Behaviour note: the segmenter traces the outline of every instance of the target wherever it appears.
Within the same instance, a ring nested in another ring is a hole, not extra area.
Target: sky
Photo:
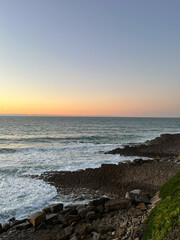
[[[138,0],[5,0],[0,0],[0,114],[34,114],[111,116],[180,117],[180,0],[154,0],[148,1]]]

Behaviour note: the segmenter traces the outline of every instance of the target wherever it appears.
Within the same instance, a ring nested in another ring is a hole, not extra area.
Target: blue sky
[[[128,0],[124,1],[118,0],[30,0],[0,0],[0,81],[1,85],[0,94],[0,113],[25,113],[83,115],[145,116],[180,116],[180,99],[179,95],[180,83],[179,79],[180,73],[180,1],[153,1]]]

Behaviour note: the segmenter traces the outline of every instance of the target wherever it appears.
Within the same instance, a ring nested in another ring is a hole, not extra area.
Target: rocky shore
[[[63,204],[59,203],[48,206],[41,211],[37,212],[23,220],[10,219],[9,222],[0,227],[2,233],[0,236],[0,240],[23,240],[27,239],[32,240],[51,240],[66,240],[91,239],[112,240],[123,239],[121,240],[130,239],[141,239],[144,227],[143,223],[149,213],[159,199],[157,196],[150,198],[149,194],[145,194],[140,190],[134,190],[130,192],[127,192],[125,198],[115,198],[117,199],[102,198],[88,202],[89,204],[67,206],[64,208]]]
[[[122,148],[117,148],[108,152],[105,153],[107,154],[118,154],[126,156],[140,156],[154,158],[161,157],[165,157],[172,158],[180,156],[180,134],[162,134],[161,136],[154,139],[146,142],[142,144],[137,144],[133,146],[126,145]]]
[[[180,150],[180,134],[165,134],[155,139],[138,146],[126,146],[121,149],[115,149],[106,154],[117,154],[143,156],[153,157],[154,159],[144,160],[137,158],[133,162],[127,161],[117,164],[102,164],[101,168],[75,171],[47,172],[41,175],[40,178],[56,187],[58,191],[65,192],[79,192],[83,191],[94,192],[101,197],[86,204],[80,205],[64,206],[60,203],[48,206],[41,211],[32,215],[22,220],[10,219],[9,222],[0,227],[0,240],[9,240],[13,239],[22,240],[42,240],[76,240],[85,239],[130,240],[141,240],[143,235],[144,221],[151,210],[160,199],[157,192],[163,183],[180,170],[180,160],[179,156]],[[106,198],[101,196],[106,194]]]

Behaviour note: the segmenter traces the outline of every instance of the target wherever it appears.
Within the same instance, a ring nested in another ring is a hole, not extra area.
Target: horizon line
[[[109,117],[120,118],[180,118],[180,116],[125,116],[109,115],[66,115],[50,114],[0,114],[0,116],[20,116],[29,117],[33,116],[46,117],[104,117],[111,118]]]

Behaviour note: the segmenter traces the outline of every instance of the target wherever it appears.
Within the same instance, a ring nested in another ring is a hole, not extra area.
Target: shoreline
[[[155,141],[158,148],[161,144],[162,155],[156,154],[156,158],[147,160],[137,159],[131,162],[127,161],[123,163],[115,164],[102,164],[99,168],[74,171],[62,171],[46,172],[37,178],[43,179],[46,182],[56,187],[56,189],[62,193],[75,192],[81,193],[83,191],[92,193],[95,192],[101,199],[102,195],[106,195],[105,202],[101,203],[101,207],[97,209],[97,206],[91,207],[94,203],[89,202],[87,205],[80,206],[74,205],[65,207],[58,211],[51,210],[51,214],[45,214],[41,212],[43,216],[39,224],[33,226],[31,220],[24,219],[19,221],[14,219],[0,228],[0,239],[4,240],[19,239],[19,240],[32,239],[48,240],[53,239],[57,240],[70,239],[74,240],[83,239],[133,239],[140,240],[143,233],[144,220],[148,215],[152,207],[150,207],[150,201],[155,195],[157,201],[157,192],[164,182],[177,173],[180,169],[180,160],[177,151],[170,155],[165,154],[164,150],[169,151],[171,145],[176,146],[173,149],[177,150],[180,134],[175,134],[171,134],[170,138],[174,137],[177,141],[177,135],[178,135],[178,144],[174,144],[174,141],[170,141],[167,148],[167,143],[163,144],[161,142],[164,135],[159,138],[152,140],[145,144],[151,148],[151,144]],[[130,193],[138,188],[144,196],[148,197],[148,203],[142,201],[138,202],[131,199],[131,205],[122,205],[122,200],[127,202],[125,195]],[[116,208],[107,210],[106,201],[115,204]],[[126,222],[126,226],[120,227],[124,219],[119,222],[120,216],[123,216]],[[81,216],[77,208],[84,208],[86,214]],[[101,231],[100,224],[101,220],[107,229]],[[135,151],[142,150],[143,144],[135,147]],[[84,227],[84,231],[76,230],[82,223]],[[66,221],[65,224],[58,218],[61,214]],[[130,152],[134,152],[134,146],[130,146],[131,149]],[[169,140],[169,134],[166,134],[165,138]],[[89,229],[89,224],[95,226]],[[124,149],[128,149],[125,145]]]

